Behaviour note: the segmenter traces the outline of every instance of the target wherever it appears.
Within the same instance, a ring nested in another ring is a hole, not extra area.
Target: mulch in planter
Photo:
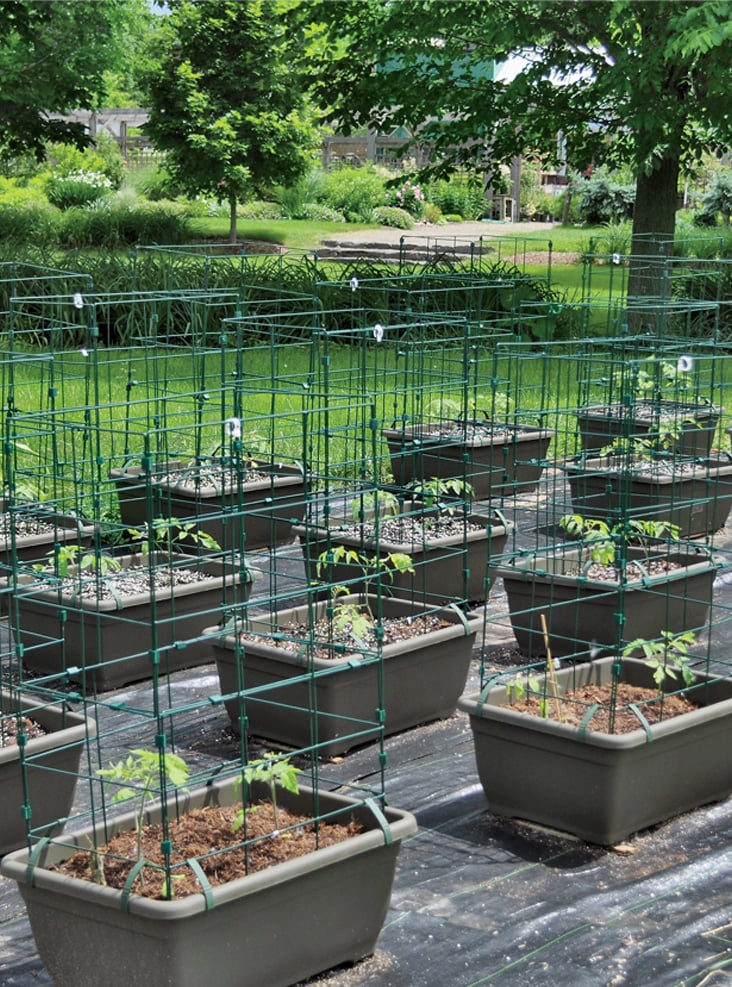
[[[590,707],[596,703],[600,707],[586,725],[587,729],[598,732],[620,734],[629,733],[642,727],[639,717],[628,707],[631,703],[638,706],[647,722],[653,724],[696,710],[697,705],[681,695],[659,695],[658,691],[647,688],[632,686],[622,682],[617,685],[615,717],[612,732],[610,726],[611,686],[590,684],[560,695],[558,711],[556,700],[548,688],[546,696],[530,696],[510,705],[510,709],[536,716],[542,716],[542,708],[547,709],[547,718],[556,721],[561,717],[567,725],[577,727],[582,723]]]
[[[46,736],[47,732],[41,725],[29,717],[25,716],[18,718],[11,715],[0,719],[0,747],[8,747],[17,744],[17,737],[20,732],[24,732],[28,740],[30,740]]]
[[[175,872],[173,894],[175,898],[201,893],[201,885],[185,861],[197,858],[211,886],[218,886],[286,861],[347,840],[363,830],[360,823],[311,822],[311,817],[297,815],[280,806],[277,813],[277,825],[271,803],[261,802],[247,810],[245,825],[235,835],[231,829],[240,806],[209,806],[194,810],[169,823],[169,837],[173,850],[171,863],[185,865]],[[163,899],[164,871],[159,870],[165,863],[161,848],[164,828],[158,824],[144,827],[142,835],[142,857],[154,866],[144,868],[133,884],[133,893],[147,898]],[[137,858],[136,835],[133,830],[118,834],[108,843],[96,849],[104,858],[104,877],[108,886],[121,890]],[[90,852],[82,849],[54,869],[81,880],[93,881]],[[236,840],[258,841],[244,847],[235,845]],[[273,835],[279,825],[280,835]]]

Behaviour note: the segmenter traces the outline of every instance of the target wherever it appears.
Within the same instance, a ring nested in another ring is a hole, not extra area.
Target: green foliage
[[[208,533],[200,529],[195,521],[186,522],[173,517],[156,518],[151,522],[145,522],[141,528],[127,528],[127,533],[135,542],[139,543],[141,553],[145,556],[149,556],[152,551],[161,550],[170,556],[176,547],[182,544],[194,544],[211,551],[220,549],[219,543]]]
[[[703,196],[698,220],[701,225],[707,225],[705,220],[710,219],[709,226],[716,222],[717,216],[721,215],[725,226],[729,226],[732,213],[732,170],[726,170],[717,172],[707,193]]]
[[[165,18],[156,47],[157,62],[146,74],[144,81],[151,113],[145,129],[160,149],[167,152],[166,165],[177,182],[190,193],[210,193],[231,204],[233,225],[229,235],[235,240],[235,204],[266,184],[290,184],[309,167],[311,149],[317,145],[317,135],[304,99],[298,67],[302,56],[302,24],[296,5],[284,5],[275,0],[200,0],[195,4],[171,0],[169,16]]]
[[[0,201],[0,241],[6,241],[9,245],[25,247],[29,245],[44,248],[57,244],[63,220],[61,212],[49,203],[37,200],[17,202]]]
[[[295,794],[299,792],[297,776],[302,773],[301,769],[294,767],[288,757],[279,757],[273,753],[268,752],[260,759],[250,762],[244,767],[243,778],[248,786],[256,782],[262,782],[268,785],[273,809],[275,824],[275,836],[279,835],[278,810],[276,792],[276,785]],[[236,832],[243,826],[246,810],[243,808],[237,812],[232,827],[232,832]],[[241,777],[236,785],[235,790],[241,785]]]
[[[433,180],[426,185],[426,197],[428,202],[438,207],[446,217],[457,216],[471,220],[479,219],[485,211],[486,206],[482,183],[478,177],[463,173],[451,175],[448,179]]]
[[[606,223],[618,224],[624,219],[632,218],[635,199],[635,189],[631,186],[620,185],[604,175],[599,175],[582,184],[577,207],[584,222],[594,225]]]
[[[418,219],[422,217],[424,210],[425,195],[420,185],[408,179],[397,186],[388,185],[385,191],[385,205],[402,209],[410,214],[413,218]]]
[[[80,171],[58,176],[54,175],[50,176],[46,184],[46,195],[51,204],[63,210],[76,206],[86,206],[106,197],[110,193],[112,185],[111,181],[99,172]]]
[[[460,497],[471,498],[475,496],[475,490],[472,484],[459,478],[447,478],[433,477],[427,480],[412,480],[411,488],[416,496],[422,499],[426,507],[431,508],[439,505],[443,497]]]
[[[318,201],[324,202],[332,209],[345,216],[347,222],[370,222],[374,209],[384,204],[384,179],[375,169],[365,168],[344,168],[327,172],[323,177],[322,184],[318,192]]]
[[[445,221],[442,211],[439,206],[433,203],[427,202],[426,201],[424,209],[424,217],[425,221],[431,224],[439,224]]]
[[[173,244],[190,242],[190,231],[184,208],[176,203],[131,202],[116,198],[99,202],[95,208],[69,208],[60,222],[59,238],[62,245],[68,248],[99,247],[113,249],[138,243],[146,244],[157,243]]]
[[[677,634],[663,629],[660,641],[639,638],[629,642],[622,652],[623,658],[630,657],[639,649],[644,653],[646,663],[653,671],[653,677],[659,691],[663,690],[667,680],[681,678],[687,687],[693,682],[693,673],[689,665],[690,658],[689,649],[697,642],[694,632],[688,631]]]
[[[395,516],[399,509],[399,501],[393,493],[385,490],[374,490],[359,495],[351,500],[350,505],[354,522],[361,522],[370,516]]]
[[[54,143],[47,147],[47,159],[50,170],[50,178],[65,178],[75,175],[103,175],[110,183],[105,187],[118,189],[124,177],[124,164],[118,144],[108,134],[100,133],[95,139],[98,144],[81,149],[70,144]]]
[[[142,837],[145,809],[148,800],[154,796],[162,779],[166,779],[171,785],[184,791],[191,770],[184,760],[171,752],[153,751],[142,749],[133,749],[124,761],[112,762],[108,768],[98,770],[98,775],[107,780],[107,784],[114,787],[113,803],[138,798],[135,810],[135,819],[137,860],[142,858]]]
[[[634,545],[643,547],[648,558],[651,545],[666,538],[675,541],[679,539],[680,531],[679,526],[663,521],[632,519],[624,523],[620,522],[613,526],[600,519],[586,518],[577,514],[566,514],[559,519],[559,526],[572,536],[581,540],[582,550],[587,550],[591,561],[605,566],[614,564],[617,544]]]
[[[117,0],[97,0],[93,3],[79,3],[74,0],[56,0],[52,3],[38,3],[33,0],[16,0],[3,4],[3,30],[0,36],[0,76],[3,81],[3,105],[0,117],[0,151],[11,156],[29,151],[39,159],[44,156],[46,142],[56,140],[84,146],[89,141],[82,125],[51,118],[53,112],[65,113],[70,107],[93,108],[102,105],[105,91],[104,72],[122,65],[126,58],[128,31],[141,6],[139,2],[121,3]]]
[[[401,208],[389,206],[379,206],[373,210],[371,217],[371,221],[380,225],[406,230],[411,229],[415,226],[412,216],[405,210]]]

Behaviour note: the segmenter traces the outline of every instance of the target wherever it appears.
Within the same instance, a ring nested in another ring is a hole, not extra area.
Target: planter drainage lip
[[[84,899],[103,908],[109,908],[157,921],[175,921],[191,917],[315,871],[382,846],[400,841],[417,832],[417,820],[411,813],[388,806],[382,810],[372,798],[360,800],[324,791],[319,796],[332,807],[334,803],[346,813],[350,809],[362,819],[371,818],[373,827],[342,842],[275,865],[188,897],[166,901],[153,900],[49,870],[45,864],[50,852],[50,864],[66,859],[76,850],[86,847],[85,837],[93,833],[91,826],[70,834],[64,834],[54,840],[44,838],[30,851],[26,848],[7,854],[0,862],[0,874],[19,883],[68,897]],[[109,834],[134,828],[134,813],[130,812],[110,820]],[[196,798],[205,805],[209,792],[228,784],[224,782],[208,786],[202,786],[188,794],[186,801]],[[312,789],[300,785],[300,795],[312,794]],[[149,813],[160,813],[158,805],[150,808]]]

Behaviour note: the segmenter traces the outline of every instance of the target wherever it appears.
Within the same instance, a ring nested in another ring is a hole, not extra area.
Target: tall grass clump
[[[123,198],[99,203],[93,208],[71,208],[63,214],[59,236],[59,243],[66,248],[95,247],[114,249],[137,243],[164,243],[169,244],[184,243],[192,239],[185,210],[175,203],[138,201],[131,203]]]
[[[62,220],[62,213],[48,202],[38,199],[22,199],[16,202],[0,199],[0,242],[21,246],[50,247],[57,243]]]

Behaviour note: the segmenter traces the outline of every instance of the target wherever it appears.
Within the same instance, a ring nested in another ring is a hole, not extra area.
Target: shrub
[[[715,174],[711,185],[707,193],[701,199],[701,210],[699,214],[699,225],[713,225],[713,223],[706,223],[707,219],[713,217],[715,224],[717,215],[721,214],[724,224],[729,226],[732,213],[732,171],[720,171]]]
[[[165,199],[173,199],[177,196],[179,189],[164,165],[154,164],[129,172],[125,183],[134,189],[140,194],[153,201],[159,201]]]
[[[74,248],[94,246],[112,249],[136,243],[148,244],[152,243],[169,244],[185,243],[191,239],[184,207],[175,203],[167,202],[153,203],[145,201],[129,202],[122,199],[116,199],[88,208],[73,207],[64,213],[59,236],[62,246]]]
[[[444,222],[444,217],[439,207],[432,203],[426,202],[424,210],[424,218],[428,223],[437,224]]]
[[[243,219],[252,220],[270,220],[274,221],[283,219],[281,207],[276,203],[257,200],[253,200],[237,206],[237,215]]]
[[[414,227],[414,220],[411,214],[404,209],[394,206],[379,206],[373,210],[371,217],[371,221],[382,225],[406,230]]]
[[[593,225],[597,225],[608,222],[617,223],[623,220],[632,218],[635,199],[635,188],[631,186],[620,185],[603,176],[597,176],[584,183],[581,189],[578,203],[581,216],[586,223]]]
[[[30,201],[11,202],[7,201],[0,201],[0,241],[16,244],[46,247],[56,243],[62,215],[59,210],[48,203],[37,198]]]
[[[87,172],[81,171],[62,176],[52,176],[47,179],[45,190],[49,202],[59,208],[64,209],[88,205],[101,199],[108,195],[112,188],[112,181],[100,172]]]
[[[344,215],[347,221],[369,223],[374,208],[383,204],[384,198],[384,180],[375,170],[368,168],[352,168],[348,167],[323,174],[322,185],[317,194],[317,201]]]
[[[100,173],[109,180],[113,189],[119,188],[124,178],[124,163],[119,149],[114,139],[105,134],[99,134],[97,138],[97,146],[91,146],[81,150],[72,145],[56,143],[48,146],[47,155],[48,163],[54,176],[63,177],[78,173]]]
[[[423,215],[424,207],[424,194],[420,186],[413,183],[409,179],[399,186],[387,188],[385,192],[385,206],[399,208],[404,210],[417,219]]]
[[[460,219],[480,219],[485,211],[485,200],[481,181],[477,176],[459,175],[454,175],[446,180],[438,180],[430,183],[426,190],[426,200],[439,207],[444,215],[460,215]]]

